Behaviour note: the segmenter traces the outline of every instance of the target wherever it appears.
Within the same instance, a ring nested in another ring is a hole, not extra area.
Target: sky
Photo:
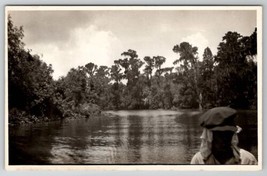
[[[65,76],[71,68],[76,68],[91,62],[99,66],[104,65],[111,66],[116,59],[120,59],[123,52],[132,49],[136,51],[141,60],[146,56],[164,56],[167,62],[162,65],[167,67],[172,66],[174,61],[180,57],[172,51],[173,47],[178,44],[185,41],[198,48],[198,58],[202,59],[203,52],[206,47],[210,48],[214,55],[217,53],[217,48],[223,37],[228,31],[235,31],[244,36],[248,36],[252,34],[256,26],[256,10],[222,10],[218,11],[206,10],[153,10],[149,11],[143,10],[128,10],[124,11],[118,10],[112,10],[92,11],[88,10],[78,11],[71,10],[55,11],[43,11],[39,10],[31,11],[16,11],[12,10],[7,13],[11,15],[13,21],[16,26],[23,26],[24,34],[23,42],[26,44],[25,48],[31,49],[33,54],[38,54],[44,62],[52,65],[54,71],[53,78],[57,79],[61,76]]]

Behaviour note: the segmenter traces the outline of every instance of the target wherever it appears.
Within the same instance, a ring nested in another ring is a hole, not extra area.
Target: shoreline
[[[197,117],[201,114],[207,110],[205,109],[201,110],[195,109],[174,109],[176,110],[170,109],[144,109],[140,110],[103,110],[97,113],[91,113],[89,117],[84,115],[78,114],[74,114],[73,116],[63,117],[65,118],[59,117],[50,118],[46,117],[39,117],[32,115],[31,117],[30,115],[20,116],[21,117],[15,119],[11,119],[11,123],[9,117],[8,118],[8,126],[13,126],[28,125],[44,123],[55,122],[64,120],[83,119],[89,119],[94,117],[95,116],[109,117],[124,116],[132,115],[136,114],[133,112],[145,112],[141,115],[146,116],[146,112],[149,111],[162,112],[158,115],[161,116],[165,116],[177,114],[184,115],[196,116]],[[242,114],[242,112],[257,112],[257,110],[251,109],[237,109],[238,112]],[[119,115],[119,113],[126,113],[123,115]]]

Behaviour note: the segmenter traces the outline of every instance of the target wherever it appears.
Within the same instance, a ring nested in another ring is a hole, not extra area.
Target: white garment
[[[212,164],[220,164],[215,158],[212,154],[211,150],[211,146],[213,138],[213,133],[209,130],[205,128],[204,128],[203,132],[200,138],[201,138],[202,142],[201,141],[200,151],[194,155],[194,156],[191,161],[191,164],[203,164],[207,163]],[[233,134],[232,140],[231,142],[234,156],[235,157],[228,161],[230,162],[226,162],[226,164],[257,164],[257,161],[255,157],[249,152],[243,149],[239,149],[238,144],[238,138],[237,133],[239,133],[242,129],[239,127],[237,127],[237,132]]]
[[[240,163],[238,164],[247,165],[256,165],[258,164],[256,158],[249,152],[243,149],[241,149],[239,150],[240,156]],[[202,152],[197,152],[192,159],[190,164],[205,164],[204,159],[201,153]],[[216,164],[215,162],[214,164]]]

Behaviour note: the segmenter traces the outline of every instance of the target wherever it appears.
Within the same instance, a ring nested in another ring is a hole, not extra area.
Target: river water
[[[200,137],[202,130],[199,126],[199,111],[177,111],[155,110],[145,110],[143,111],[108,111],[109,117],[100,116],[87,119],[76,119],[42,123],[42,124],[27,125],[16,127],[9,127],[9,165],[20,165],[65,164],[189,164],[192,157],[198,150],[200,145]],[[243,128],[243,134],[240,133],[240,146],[252,152],[257,158],[257,118],[256,113],[245,113],[240,121]]]

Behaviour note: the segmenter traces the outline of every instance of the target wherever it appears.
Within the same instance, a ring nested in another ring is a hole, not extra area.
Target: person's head
[[[216,152],[220,153],[228,151],[231,149],[233,136],[237,131],[238,129],[235,122],[235,118],[237,114],[236,110],[233,109],[228,107],[217,107],[212,109],[211,109],[206,112],[200,117],[201,125],[202,127],[207,129],[207,130],[212,132],[212,136],[211,147],[212,152]]]
[[[225,153],[231,151],[232,142],[232,138],[234,134],[234,132],[230,131],[212,131],[213,136],[212,145],[212,149],[211,147],[212,153]]]

